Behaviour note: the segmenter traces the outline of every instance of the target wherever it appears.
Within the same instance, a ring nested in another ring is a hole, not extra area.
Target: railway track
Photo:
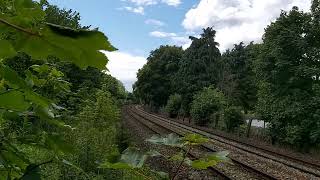
[[[125,108],[125,110],[126,114],[130,116],[130,117],[136,121],[137,121],[148,129],[152,131],[154,134],[163,135],[163,133],[157,128],[152,125],[154,124],[149,124],[151,123],[140,118],[135,116],[128,108]],[[219,170],[213,167],[210,167],[209,170],[213,171],[213,173],[220,179],[231,180],[234,178],[228,177],[230,176],[224,174]],[[196,155],[191,152],[189,152],[188,155],[191,158],[197,158]]]
[[[273,152],[269,152],[259,148],[250,146],[236,142],[233,140],[227,139],[196,128],[191,127],[175,122],[169,120],[143,111],[135,106],[136,107],[131,107],[131,113],[135,113],[137,115],[141,118],[154,123],[158,125],[171,130],[171,131],[181,135],[188,133],[197,133],[207,137],[212,140],[211,145],[207,145],[204,147],[208,150],[214,151],[219,148],[219,146],[223,146],[223,148],[228,150],[233,149],[232,157],[233,161],[251,170],[264,175],[268,179],[320,179],[320,175],[319,170],[317,165],[312,163],[308,164],[304,161],[300,161],[296,159],[292,159],[288,156],[284,156],[281,154],[277,154]],[[212,144],[218,144],[218,148],[217,146],[212,146]],[[241,156],[236,155],[241,153]]]
[[[214,171],[220,178],[221,179],[278,179],[271,175],[267,174],[244,163],[236,159],[232,158],[233,164],[224,164],[220,167],[210,167],[209,170]],[[181,136],[182,136],[187,133],[182,131],[173,127],[169,127],[165,125],[162,125],[145,117],[140,114],[129,108],[127,111],[130,116],[137,121],[152,131],[157,134],[161,134],[158,129],[159,127],[165,129],[170,132],[173,132]],[[216,150],[208,146],[204,145],[202,147],[202,151],[205,150],[208,152],[216,152]],[[197,158],[200,156],[196,154],[201,154],[204,152],[200,152],[198,151],[200,150],[195,150],[199,152],[192,152],[189,155],[193,158]]]
[[[320,165],[313,162],[305,161],[305,160],[294,157],[273,151],[267,150],[260,147],[254,146],[248,143],[237,141],[233,139],[221,136],[222,135],[212,134],[212,132],[205,131],[202,129],[187,126],[183,124],[177,122],[171,121],[162,117],[157,116],[143,111],[135,106],[134,108],[140,112],[145,113],[156,118],[158,118],[169,123],[171,123],[178,126],[182,128],[185,128],[191,131],[216,140],[237,148],[252,154],[255,154],[262,157],[267,158],[284,165],[298,170],[305,173],[313,175],[318,178],[320,179]]]

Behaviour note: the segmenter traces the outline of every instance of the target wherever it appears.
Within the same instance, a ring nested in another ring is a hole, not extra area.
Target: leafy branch
[[[1,18],[0,17],[0,22],[15,29],[31,35],[34,36],[40,36],[40,34],[33,32],[18,26],[7,21]]]

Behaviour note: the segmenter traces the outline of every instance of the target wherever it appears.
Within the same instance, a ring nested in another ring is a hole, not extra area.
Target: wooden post
[[[247,129],[247,132],[246,137],[249,138],[250,136],[251,127],[253,119],[251,118],[250,117]]]

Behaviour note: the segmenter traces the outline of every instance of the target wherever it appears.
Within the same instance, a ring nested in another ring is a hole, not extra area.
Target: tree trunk
[[[219,120],[220,116],[219,118],[219,114],[216,114],[215,117],[215,128],[217,129],[218,128]]]
[[[247,132],[246,137],[249,138],[250,136],[251,127],[253,119],[251,118],[250,117],[247,129]]]

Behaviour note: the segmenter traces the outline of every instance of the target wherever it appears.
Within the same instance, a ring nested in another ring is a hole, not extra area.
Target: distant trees
[[[269,123],[268,130],[273,143],[285,143],[306,150],[320,143],[320,43],[320,0],[312,0],[311,12],[303,12],[294,6],[290,12],[283,11],[278,18],[267,27],[263,36],[263,42],[259,44],[250,43],[246,45],[241,42],[225,52],[221,54],[218,48],[218,44],[215,40],[216,31],[211,28],[205,28],[199,38],[191,37],[192,43],[190,47],[184,51],[180,51],[175,68],[169,73],[161,69],[167,65],[155,66],[151,69],[148,65],[140,70],[134,92],[143,92],[134,94],[145,102],[150,102],[150,97],[153,103],[162,102],[157,105],[164,105],[170,94],[181,94],[181,106],[179,112],[186,116],[191,116],[198,125],[206,125],[214,122],[214,127],[222,126],[229,131],[233,131],[244,122],[243,114],[254,114]],[[163,73],[170,76],[169,80],[152,78]],[[172,107],[173,100],[169,100],[167,105]],[[149,78],[148,84],[144,84],[145,78]],[[141,72],[148,72],[143,77]],[[170,89],[166,84],[170,82]],[[166,59],[161,60],[166,64]],[[225,123],[217,123],[221,120]],[[150,58],[155,57],[152,53]],[[160,99],[151,98],[155,96]],[[174,114],[178,111],[174,109]]]
[[[158,108],[166,105],[168,99],[170,95],[174,93],[174,78],[176,73],[179,68],[179,61],[181,60],[183,53],[182,47],[170,46],[161,46],[161,47],[151,52],[147,64],[137,73],[138,81],[134,85],[134,92],[144,103],[149,105],[154,108]]]
[[[198,91],[204,88],[216,83],[215,69],[216,62],[220,59],[221,55],[218,48],[218,44],[215,40],[216,31],[211,28],[207,28],[203,30],[200,38],[190,37],[192,43],[190,47],[184,51],[182,60],[179,64],[179,68],[175,77],[175,86],[178,93],[182,95],[182,106],[183,112],[187,115],[189,115],[190,109],[190,105],[192,101],[193,95]]]

